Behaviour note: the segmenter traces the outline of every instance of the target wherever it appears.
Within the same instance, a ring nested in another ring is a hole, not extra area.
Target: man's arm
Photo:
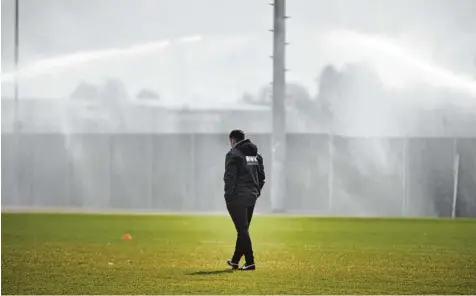
[[[261,193],[261,191],[265,183],[265,172],[264,167],[263,160],[262,156],[258,154],[257,159],[259,164],[258,169],[258,176],[260,195]]]
[[[237,160],[230,151],[226,156],[225,163],[224,184],[224,195],[226,200],[228,201],[231,199],[234,192],[236,183],[238,166],[237,161]]]

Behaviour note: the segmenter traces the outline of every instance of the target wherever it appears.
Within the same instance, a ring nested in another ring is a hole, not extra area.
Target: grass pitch
[[[280,216],[254,216],[251,230],[258,270],[249,272],[229,271],[224,261],[232,255],[235,239],[235,230],[228,216],[172,215],[110,215],[49,214],[2,214],[2,294],[476,294],[476,220],[399,219],[304,218]],[[133,240],[121,240],[123,233],[130,233]]]

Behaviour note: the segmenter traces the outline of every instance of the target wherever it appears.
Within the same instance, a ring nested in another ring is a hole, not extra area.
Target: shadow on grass
[[[231,273],[234,271],[231,269],[226,269],[222,270],[206,271],[199,271],[187,274],[190,275],[213,275],[227,273]]]

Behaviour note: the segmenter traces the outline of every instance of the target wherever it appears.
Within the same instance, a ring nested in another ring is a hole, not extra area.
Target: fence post
[[[190,182],[191,190],[191,197],[193,206],[192,211],[200,209],[199,208],[198,202],[196,197],[196,193],[195,166],[195,135],[192,131],[191,136],[190,154],[191,160],[191,167],[192,165],[191,172],[191,184]]]
[[[328,187],[328,211],[330,215],[332,213],[333,203],[333,193],[334,186],[333,188],[334,182],[334,165],[333,161],[334,155],[334,151],[333,136],[332,131],[329,135],[328,147],[329,155],[329,166]]]
[[[405,135],[404,139],[403,148],[403,170],[402,175],[403,173],[402,180],[403,193],[402,196],[402,216],[406,216],[406,211],[408,199],[408,176],[407,178],[408,170],[408,135]]]
[[[453,181],[454,179],[452,206],[452,218],[454,219],[456,216],[456,208],[457,200],[458,190],[459,172],[460,158],[457,148],[457,138],[454,138],[453,153]]]
[[[115,158],[115,154],[114,156],[115,151],[114,147],[113,134],[114,133],[110,132],[107,137],[109,144],[109,159],[108,180],[108,194],[107,196],[109,205],[112,205],[111,209],[115,210],[118,202],[122,202],[121,201],[117,201],[115,202],[111,199],[113,199],[112,191],[113,181],[113,165]]]
[[[70,146],[71,138],[70,140],[71,135],[66,132],[63,136],[65,140],[67,165],[66,187],[66,194],[68,194],[69,200],[69,202],[73,208],[79,207],[76,200],[75,199],[77,195],[73,195],[74,186],[73,182],[74,182],[74,162],[73,156],[71,150],[71,144]]]
[[[149,208],[152,212],[155,210],[153,206],[154,190],[154,179],[153,174],[154,176],[155,156],[154,141],[155,129],[149,133],[149,146],[150,152],[149,150],[149,155],[151,158],[149,162],[150,165],[149,170],[149,199],[148,203]]]

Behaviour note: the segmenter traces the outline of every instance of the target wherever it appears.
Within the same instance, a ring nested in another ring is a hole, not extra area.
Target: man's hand
[[[259,154],[258,153],[257,158],[259,164],[258,169],[259,192],[258,196],[260,196],[262,189],[265,183],[265,172],[264,168],[263,159],[261,155]]]

